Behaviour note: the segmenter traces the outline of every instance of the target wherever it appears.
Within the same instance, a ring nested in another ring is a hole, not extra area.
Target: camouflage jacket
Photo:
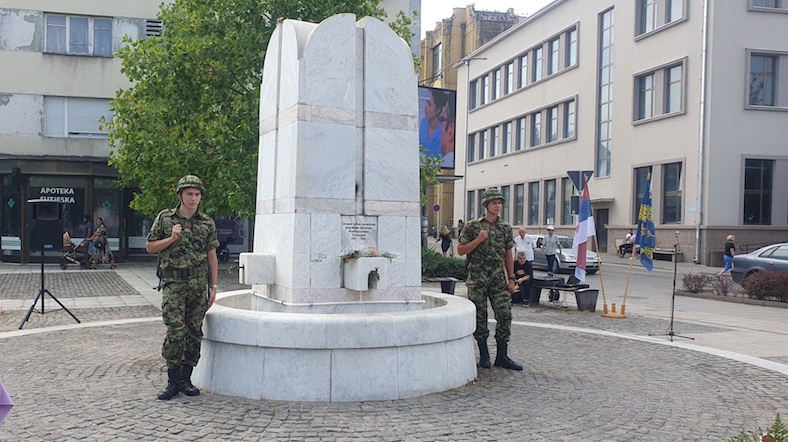
[[[199,210],[188,220],[177,213],[177,208],[162,210],[155,219],[146,240],[153,241],[164,239],[170,236],[174,225],[179,224],[183,227],[182,234],[176,242],[160,252],[160,269],[184,269],[203,266],[207,260],[207,252],[218,247],[217,231],[213,219],[209,217]]]
[[[472,251],[467,258],[469,281],[478,279],[482,275],[490,275],[500,273],[504,278],[506,274],[504,260],[506,256],[514,246],[512,227],[509,223],[498,218],[493,224],[483,217],[467,222],[458,241],[461,245],[469,243],[477,238],[481,230],[488,230],[489,234],[488,238]]]

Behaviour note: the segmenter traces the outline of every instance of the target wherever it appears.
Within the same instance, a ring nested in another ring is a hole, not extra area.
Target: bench
[[[683,254],[681,250],[677,251],[673,248],[655,248],[653,253],[654,259],[659,259],[668,260],[672,262],[683,262]]]

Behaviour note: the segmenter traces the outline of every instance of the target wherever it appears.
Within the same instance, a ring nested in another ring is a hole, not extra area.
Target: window
[[[507,222],[510,222],[509,211],[510,201],[511,203],[510,196],[510,186],[501,186],[501,192],[504,198],[504,202],[501,214],[502,219]]]
[[[441,73],[441,45],[440,43],[433,47],[432,52],[432,76],[435,80]]]
[[[548,43],[549,48],[550,52],[549,64],[548,75],[554,74],[559,71],[560,67],[560,38],[555,38]]]
[[[569,178],[562,178],[562,225],[572,225],[571,200],[571,195],[572,197],[574,187]]]
[[[674,23],[684,19],[684,0],[637,0],[637,5],[636,9],[638,15],[636,35],[643,35],[659,29],[670,23]]]
[[[575,126],[576,116],[575,101],[570,101],[565,104],[564,138],[571,138],[575,136]]]
[[[109,101],[101,99],[85,99],[54,97],[44,97],[44,135],[48,137],[73,137],[96,138],[108,138],[105,125],[98,122],[102,116],[108,121],[112,120]]]
[[[516,150],[521,150],[525,149],[526,145],[526,118],[522,117],[517,120],[517,125],[518,125],[517,129],[518,133]]]
[[[514,225],[523,225],[524,223],[524,184],[516,184],[515,187],[515,198],[514,221]]]
[[[474,134],[470,134],[468,137],[468,162],[472,162],[475,160],[476,156],[476,147],[477,135],[475,132]]]
[[[476,192],[472,190],[467,192],[467,207],[466,220],[470,221],[476,218],[476,209],[475,202],[476,202],[474,193]]]
[[[635,121],[644,120],[664,115],[683,112],[684,90],[684,59],[681,62],[662,67],[650,72],[639,74],[635,76],[637,93],[636,97]]]
[[[520,71],[518,79],[518,88],[522,88],[522,87],[526,86],[528,77],[527,70],[527,62],[528,58],[526,54],[519,57],[519,69]]]
[[[469,108],[474,110],[477,106],[478,92],[478,80],[473,80],[475,81],[470,82],[469,91]]]
[[[537,146],[541,144],[541,113],[538,112],[534,114],[533,113],[532,118],[531,143],[532,146]]]
[[[612,141],[612,128],[613,73],[614,45],[613,41],[614,19],[614,9],[610,9],[599,15],[599,44],[600,48],[599,65],[598,132],[596,155],[596,177],[602,177],[610,176]]]
[[[679,112],[682,108],[683,73],[683,66],[682,65],[672,67],[667,70],[668,74],[667,79],[666,109],[667,113]]]
[[[545,183],[545,224],[555,224],[556,186],[556,180],[546,180]]]
[[[744,197],[744,224],[753,225],[771,225],[772,192],[774,160],[746,159],[745,164]]]
[[[489,96],[490,91],[489,84],[489,77],[490,76],[486,75],[482,78],[482,89],[481,104],[486,104],[489,100],[490,94]]]
[[[480,137],[478,149],[478,157],[480,161],[486,157],[488,144],[487,141],[487,132],[488,131],[484,130],[479,133]]]
[[[499,134],[500,130],[499,126],[495,126],[490,129],[491,134],[490,157],[498,156],[499,152]]]
[[[486,212],[486,208],[482,205],[483,195],[485,191],[484,189],[481,189],[477,191],[478,213],[478,217],[484,216]]]
[[[788,7],[785,0],[752,0],[752,6],[756,8],[761,8],[782,9]]]
[[[558,137],[558,106],[547,109],[548,121],[547,142],[552,142],[557,141]]]
[[[496,68],[490,75],[492,76],[492,80],[491,99],[493,100],[497,99],[500,91],[501,80],[500,79],[500,70]]]
[[[534,62],[533,69],[533,81],[535,82],[541,80],[542,76],[543,62],[543,48],[539,47],[533,51],[533,58]]]
[[[539,207],[539,182],[533,182],[529,184],[529,213],[528,218],[529,220],[528,225],[538,225]]]
[[[566,66],[569,67],[577,65],[578,43],[578,33],[577,28],[573,28],[573,29],[567,32],[566,37],[568,47],[566,55]]]
[[[750,59],[750,74],[749,97],[749,104],[753,106],[775,106],[775,67],[777,64],[777,57],[757,54],[751,54]]]
[[[682,205],[682,163],[667,164],[662,166],[663,183],[662,184],[662,223],[666,224],[671,223],[681,223]]]
[[[64,54],[71,54],[88,55],[112,57],[112,19],[46,14],[46,37],[45,52]]]
[[[514,62],[512,61],[506,65],[506,86],[504,94],[508,94],[514,91]]]
[[[654,73],[638,77],[638,98],[639,102],[638,119],[644,119],[653,117],[655,113],[654,108],[655,104],[655,100]]]
[[[512,121],[504,123],[504,129],[503,152],[504,154],[508,153],[512,151],[512,135],[513,137],[512,129],[513,123]]]
[[[649,173],[651,172],[651,167],[646,167],[636,168],[634,172],[635,174],[635,195],[633,207],[634,210],[633,215],[633,224],[636,224],[638,220],[640,208],[644,195],[647,183]]]

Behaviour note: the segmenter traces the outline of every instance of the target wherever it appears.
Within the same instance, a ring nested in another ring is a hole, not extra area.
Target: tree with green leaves
[[[134,85],[130,88],[119,90],[112,102],[113,120],[108,125],[112,150],[110,164],[119,170],[121,187],[139,189],[131,203],[131,208],[152,218],[161,208],[175,206],[175,182],[183,175],[196,174],[205,181],[207,192],[202,207],[208,213],[227,217],[236,215],[245,218],[254,215],[256,194],[260,89],[266,46],[277,24],[284,19],[319,22],[337,13],[346,13],[383,18],[385,13],[379,6],[380,0],[177,0],[162,6],[158,17],[164,26],[161,36],[127,42],[117,55],[122,61],[122,71]],[[402,13],[391,27],[401,35],[410,36],[410,20]]]

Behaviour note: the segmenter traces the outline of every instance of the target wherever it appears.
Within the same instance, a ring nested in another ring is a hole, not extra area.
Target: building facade
[[[436,23],[434,30],[426,32],[426,36],[421,42],[421,57],[419,85],[452,90],[458,90],[457,65],[464,57],[526,18],[515,14],[513,9],[509,9],[505,12],[487,11],[476,11],[472,4],[464,8],[454,8],[451,17]],[[427,222],[430,233],[436,233],[442,225],[455,226],[462,216],[457,217],[454,210],[455,174],[453,169],[445,169],[439,179],[439,183],[427,188]]]
[[[658,248],[672,248],[678,242],[682,259],[708,264],[718,257],[728,234],[736,235],[740,250],[788,239],[788,146],[785,142],[788,112],[788,41],[780,37],[788,24],[788,4],[766,0],[742,0],[735,2],[716,0],[556,0],[497,38],[468,55],[460,68],[458,98],[458,113],[467,112],[467,126],[458,118],[457,154],[458,174],[466,177],[456,183],[454,218],[478,217],[482,212],[480,201],[485,187],[498,186],[508,197],[504,215],[516,229],[524,225],[531,233],[543,232],[552,223],[559,234],[573,235],[576,220],[571,211],[571,196],[578,193],[566,175],[569,170],[593,170],[589,186],[600,252],[615,253],[615,241],[636,225],[637,213],[650,174]]]
[[[0,66],[4,67],[0,72],[0,176],[2,180],[2,242],[0,246],[0,258],[5,261],[26,262],[30,259],[27,234],[32,219],[26,200],[40,198],[62,202],[64,227],[74,239],[83,237],[83,216],[102,217],[107,222],[111,247],[123,256],[130,250],[144,250],[144,219],[127,209],[131,195],[114,187],[112,182],[118,172],[107,165],[110,149],[106,128],[101,119],[112,120],[109,103],[119,88],[131,86],[121,72],[121,61],[112,55],[123,45],[123,36],[139,39],[160,32],[161,26],[156,17],[160,1],[110,2],[35,0],[1,0],[0,5]]]

